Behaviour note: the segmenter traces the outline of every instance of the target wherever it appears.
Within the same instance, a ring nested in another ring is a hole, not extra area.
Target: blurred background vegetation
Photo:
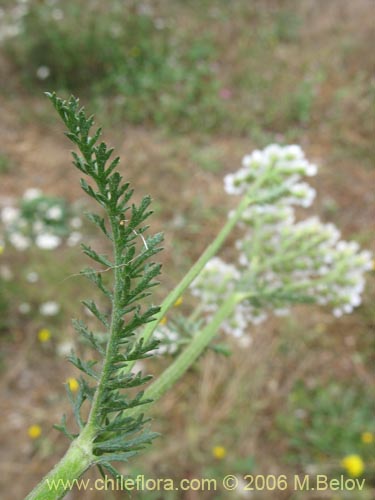
[[[26,188],[40,188],[47,204],[57,197],[61,206],[81,214],[87,207],[78,186],[78,176],[69,163],[69,146],[43,91],[55,90],[65,97],[74,92],[105,128],[105,137],[123,157],[121,168],[140,196],[148,191],[155,200],[154,229],[165,231],[164,273],[157,300],[176,283],[218,231],[232,205],[222,189],[222,175],[238,168],[242,155],[271,142],[298,142],[321,168],[314,182],[319,194],[314,208],[321,218],[336,223],[346,238],[354,239],[367,248],[373,247],[373,146],[374,116],[370,111],[374,96],[371,74],[373,31],[373,5],[371,0],[200,0],[121,1],[117,0],[2,0],[0,7],[0,209],[20,206]],[[354,315],[337,320],[328,311],[301,307],[290,317],[249,328],[252,343],[246,350],[232,343],[229,358],[209,351],[155,410],[153,428],[163,434],[150,450],[130,465],[127,473],[171,478],[222,477],[228,474],[326,474],[332,478],[356,474],[341,461],[352,454],[362,462],[366,488],[354,498],[372,499],[374,485],[374,319],[372,307],[375,287],[372,275],[363,304]],[[68,443],[52,427],[69,408],[62,383],[77,374],[64,358],[72,346],[84,351],[74,335],[69,318],[83,315],[78,300],[94,293],[76,273],[87,263],[72,239],[50,251],[32,243],[22,252],[5,243],[4,217],[0,235],[0,356],[2,412],[0,446],[1,487],[8,497],[24,495],[63,453]],[[189,491],[184,494],[135,493],[133,498],[150,499],[240,498],[238,493]],[[326,496],[288,490],[275,493],[274,499],[353,499],[353,493],[326,492]],[[98,247],[104,244],[84,219],[78,233]],[[121,498],[114,493],[86,492],[72,492],[71,499]],[[35,214],[21,215],[21,223],[27,231]],[[163,369],[168,359],[147,367],[153,374]],[[222,252],[230,259],[234,236]],[[273,492],[250,496],[269,499]],[[55,310],[42,305],[52,301],[58,306]],[[179,308],[189,311],[188,297]],[[73,221],[68,231],[77,234]]]

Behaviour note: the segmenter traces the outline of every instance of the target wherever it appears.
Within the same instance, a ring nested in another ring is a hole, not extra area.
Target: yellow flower
[[[215,458],[221,460],[226,457],[226,449],[222,446],[216,446],[212,448],[212,453]]]
[[[72,392],[76,392],[79,388],[79,383],[76,378],[70,377],[69,377],[66,382],[68,384],[69,388]]]
[[[361,439],[362,443],[366,444],[370,444],[374,442],[374,434],[371,432],[366,431],[368,432],[363,432],[361,435]]]
[[[32,439],[36,439],[41,436],[42,431],[41,427],[38,425],[31,425],[28,429],[28,436]]]
[[[183,299],[184,298],[180,297],[175,301],[174,306],[174,307],[178,307],[183,303]]]
[[[167,317],[165,316],[160,320],[159,324],[161,325],[165,325],[167,322]]]
[[[51,333],[49,329],[43,328],[38,333],[38,340],[42,343],[48,342],[49,341],[51,337]]]
[[[341,464],[345,469],[348,475],[352,477],[357,477],[361,476],[364,471],[365,468],[364,463],[362,459],[359,455],[353,454],[349,455],[348,455],[342,460]]]

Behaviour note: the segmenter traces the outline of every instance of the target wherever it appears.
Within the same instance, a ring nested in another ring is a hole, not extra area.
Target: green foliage
[[[284,9],[277,12],[274,17],[274,34],[277,40],[281,42],[292,42],[298,39],[299,32],[301,25],[301,20],[296,13],[295,10]]]
[[[68,0],[58,6],[43,2],[34,3],[24,17],[21,34],[7,43],[8,52],[30,85],[48,82],[47,86],[77,92],[83,89],[92,96],[106,96],[106,106],[109,101],[114,114],[133,123],[152,122],[184,129],[196,127],[209,129],[216,125],[219,118],[218,84],[211,67],[215,53],[208,38],[200,38],[186,41],[173,35],[166,22],[123,2],[115,0],[106,3],[105,7],[96,2],[85,2],[73,0]]]
[[[8,299],[6,292],[6,287],[4,281],[3,281],[0,276],[0,333],[7,330],[9,320],[8,311],[9,308]]]
[[[329,460],[338,464],[344,456],[353,453],[357,453],[364,457],[370,459],[371,446],[361,443],[361,436],[362,432],[374,432],[371,398],[366,387],[346,387],[333,381],[325,386],[320,386],[310,389],[301,380],[295,386],[288,399],[286,411],[278,416],[278,428],[287,436],[289,449],[288,454],[288,460],[293,463],[304,464]]]
[[[144,223],[152,213],[149,209],[151,201],[149,197],[144,197],[139,205],[129,203],[133,193],[128,183],[123,183],[121,175],[116,170],[119,158],[111,159],[112,151],[103,142],[99,143],[100,129],[92,133],[93,117],[88,118],[75,97],[65,101],[52,94],[47,94],[67,127],[67,136],[78,148],[81,154],[73,153],[74,165],[93,182],[81,179],[82,189],[104,208],[107,221],[99,214],[89,213],[89,219],[111,240],[114,250],[114,262],[90,247],[82,244],[83,252],[98,264],[114,269],[114,288],[108,289],[102,278],[102,272],[92,268],[83,269],[82,274],[96,285],[110,303],[111,314],[100,309],[93,300],[85,300],[84,304],[107,330],[107,342],[104,350],[101,340],[81,321],[74,320],[75,330],[96,350],[93,359],[83,360],[73,353],[68,359],[86,376],[79,381],[80,387],[76,396],[67,388],[79,429],[92,428],[94,437],[93,448],[96,464],[117,475],[111,461],[125,461],[149,443],[157,435],[144,429],[147,420],[143,414],[133,417],[127,415],[127,410],[149,402],[139,388],[151,378],[140,373],[124,373],[129,363],[149,356],[158,343],[153,340],[147,343],[137,339],[136,331],[151,320],[160,308],[152,306],[142,308],[140,301],[150,295],[150,289],[157,284],[155,280],[160,271],[160,265],[148,260],[159,251],[162,235],[142,236],[148,227]],[[58,428],[73,440],[77,435],[66,429],[65,416]],[[85,420],[80,410],[87,400],[91,406],[89,417]]]
[[[12,170],[13,165],[11,159],[4,153],[0,152],[0,175],[3,174],[7,173]]]

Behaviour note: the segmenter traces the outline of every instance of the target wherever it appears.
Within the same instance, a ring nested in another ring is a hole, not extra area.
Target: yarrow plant
[[[149,444],[157,435],[149,430],[147,414],[149,407],[170,389],[210,344],[221,329],[245,343],[249,325],[261,323],[270,313],[285,315],[295,303],[315,303],[330,307],[337,316],[350,312],[360,304],[364,285],[364,273],[371,268],[371,253],[360,250],[357,244],[340,241],[340,234],[333,225],[321,223],[316,217],[297,222],[294,206],[309,207],[316,193],[301,177],[316,175],[317,167],[308,162],[299,146],[270,146],[245,157],[239,171],[226,177],[224,183],[227,193],[240,197],[238,204],[213,242],[159,307],[149,304],[150,290],[156,285],[161,265],[151,260],[161,250],[162,234],[148,235],[151,199],[146,195],[138,205],[131,203],[133,191],[117,171],[119,158],[112,159],[113,150],[100,140],[101,130],[92,131],[94,120],[80,107],[77,99],[62,100],[54,94],[47,94],[68,130],[67,135],[79,150],[73,153],[73,163],[83,175],[81,186],[85,193],[99,204],[102,212],[88,214],[89,218],[112,243],[113,257],[103,255],[83,243],[83,252],[95,262],[95,267],[83,269],[82,274],[97,286],[111,306],[105,310],[88,300],[83,303],[97,319],[106,332],[105,337],[90,330],[83,321],[74,320],[74,328],[96,352],[91,359],[82,359],[72,352],[69,359],[83,374],[74,388],[68,382],[67,390],[77,425],[77,431],[68,430],[65,415],[58,427],[72,442],[65,455],[28,496],[28,500],[62,498],[66,492],[67,481],[79,477],[92,466],[98,466],[102,474],[108,472],[116,476],[120,474],[114,464],[127,461]],[[155,355],[177,354],[165,371],[151,384],[149,376],[138,369],[141,360]],[[166,321],[168,311],[181,303],[181,298],[190,286],[193,297],[197,298],[197,307],[186,320]],[[236,245],[238,256],[237,263],[226,263],[216,255],[236,225],[243,233]],[[113,279],[111,284],[104,278],[111,270]]]
[[[270,312],[279,315],[288,314],[290,306],[296,302],[314,302],[332,307],[334,315],[338,317],[345,313],[350,313],[360,305],[364,284],[364,272],[372,269],[372,254],[367,251],[360,251],[358,243],[340,240],[340,231],[332,224],[324,224],[316,216],[297,222],[294,206],[310,207],[315,196],[315,190],[306,183],[300,181],[303,175],[311,176],[317,174],[317,167],[307,161],[301,148],[295,145],[289,146],[270,145],[262,151],[255,151],[243,159],[243,166],[237,173],[227,175],[224,180],[227,194],[244,195],[256,181],[262,185],[257,192],[265,197],[244,210],[239,221],[243,236],[235,243],[239,254],[237,265],[227,264],[217,257],[208,262],[202,272],[192,285],[192,293],[200,299],[201,309],[206,312],[208,321],[220,302],[224,303],[234,296],[242,297],[232,316],[221,326],[225,331],[239,338],[245,333],[248,323],[258,324],[265,320]],[[267,200],[267,196],[273,189],[275,194]]]

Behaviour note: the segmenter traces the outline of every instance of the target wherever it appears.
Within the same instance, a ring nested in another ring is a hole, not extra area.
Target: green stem
[[[215,256],[236,224],[237,224],[246,208],[259,200],[256,198],[251,198],[252,194],[255,193],[264,179],[260,179],[260,181],[254,184],[246,195],[242,199],[234,213],[228,220],[212,243],[208,246],[204,252],[180,282],[169,294],[162,303],[160,310],[155,320],[147,325],[144,329],[141,336],[144,342],[148,341],[157,327],[159,323],[168,311],[203,269],[205,265],[211,258]],[[131,372],[135,362],[130,362],[123,372]]]
[[[63,497],[67,490],[71,489],[74,485],[74,479],[78,479],[89,467],[95,463],[95,458],[92,451],[93,447],[93,440],[95,439],[98,427],[100,425],[99,416],[101,405],[101,396],[110,375],[110,369],[118,344],[118,337],[119,327],[122,317],[120,313],[120,300],[121,288],[120,284],[121,278],[120,274],[121,254],[117,243],[118,231],[115,217],[110,217],[111,225],[114,237],[115,271],[113,305],[111,323],[107,348],[100,379],[94,397],[87,423],[85,427],[78,438],[72,442],[70,447],[64,456],[51,472],[46,475],[25,500],[57,500]]]
[[[64,497],[68,490],[72,490],[75,485],[75,479],[77,479],[92,465],[94,458],[92,454],[92,441],[90,436],[84,432],[75,440],[71,444],[68,450],[64,456],[55,466],[29,494],[25,500],[57,500]]]
[[[112,314],[109,335],[109,340],[107,345],[105,357],[99,382],[95,394],[86,426],[95,430],[100,424],[98,418],[101,406],[102,393],[106,386],[110,375],[110,371],[113,361],[113,359],[117,352],[119,339],[118,338],[122,316],[120,312],[121,280],[121,271],[120,266],[122,262],[122,256],[117,242],[118,238],[118,229],[115,217],[110,216],[110,220],[114,244],[113,242],[115,261],[115,267],[113,291],[113,295]]]
[[[237,304],[242,301],[243,296],[237,293],[235,293],[219,308],[208,325],[202,330],[196,333],[190,343],[180,355],[175,360],[146,390],[144,396],[146,399],[151,398],[152,402],[139,408],[134,409],[129,415],[134,416],[139,413],[143,413],[146,407],[150,406],[168,391],[182,376],[192,365],[211,341],[217,333],[222,322],[232,314]]]

